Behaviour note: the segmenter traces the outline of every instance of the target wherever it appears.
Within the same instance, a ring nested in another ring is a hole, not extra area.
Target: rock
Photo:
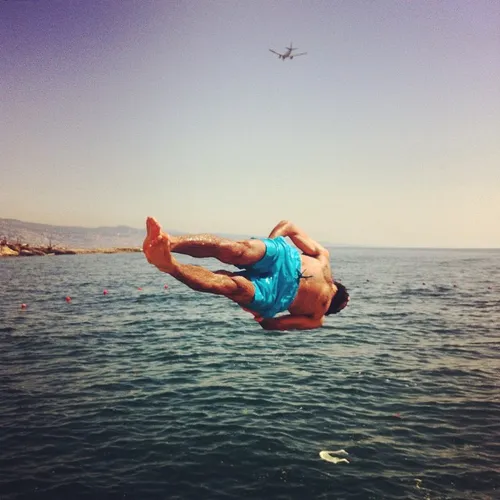
[[[47,254],[44,251],[38,248],[32,248],[31,251],[33,255],[41,256],[45,256]]]
[[[11,249],[9,246],[5,245],[4,246],[0,246],[0,256],[18,256],[19,254],[20,253],[16,251]]]
[[[7,245],[0,245],[0,256],[34,256],[57,255],[72,255],[83,254],[106,253],[114,253],[142,252],[142,248],[138,247],[96,248],[92,249],[79,249],[57,248],[50,246],[46,247],[36,246],[31,246],[27,244],[11,243],[7,242]]]
[[[73,250],[65,249],[53,249],[53,253],[56,255],[73,255],[77,253]]]

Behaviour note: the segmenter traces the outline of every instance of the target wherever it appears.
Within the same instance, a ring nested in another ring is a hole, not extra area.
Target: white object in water
[[[331,455],[333,454],[342,455],[346,455],[349,453],[342,449],[341,450],[333,451],[320,451],[319,456],[324,460],[335,464],[345,462],[345,463],[349,463],[348,459],[343,458],[339,458]]]

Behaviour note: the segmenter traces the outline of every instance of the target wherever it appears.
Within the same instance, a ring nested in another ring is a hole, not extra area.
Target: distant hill
[[[126,226],[101,227],[91,228],[76,226],[64,226],[34,223],[12,219],[0,218],[0,239],[4,237],[13,242],[44,246],[49,245],[70,248],[103,248],[126,247],[141,247],[145,235],[145,229],[139,229]],[[261,237],[261,235],[215,233],[220,236],[235,239],[244,239],[252,236]],[[167,229],[172,235],[183,234],[179,231]],[[330,243],[322,242],[326,246],[334,246]]]
[[[139,229],[126,226],[100,227],[92,228],[76,226],[61,226],[28,222],[12,219],[0,218],[0,239],[7,238],[10,242],[44,246],[50,245],[59,247],[89,249],[94,248],[141,247],[145,236],[145,229]],[[217,233],[219,236],[236,239],[242,239],[249,238],[249,235],[236,235]],[[180,231],[165,228],[172,235],[184,234]]]
[[[126,226],[88,228],[84,227],[51,225],[27,222],[14,219],[8,219],[0,218],[0,238],[4,237],[13,242],[26,243],[33,245],[49,245],[72,248],[100,248],[123,247],[141,247],[145,234],[145,229],[138,229]]]

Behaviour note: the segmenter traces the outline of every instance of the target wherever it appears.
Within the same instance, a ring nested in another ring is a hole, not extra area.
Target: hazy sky
[[[292,219],[316,238],[337,243],[405,246],[500,247],[500,2],[481,0],[207,1],[91,1],[1,0],[0,6],[0,216],[42,223],[91,226],[124,224],[142,228],[145,215],[155,215],[165,227],[190,232],[227,232],[264,235],[279,219]],[[291,41],[308,55],[283,62],[267,49],[283,50]]]

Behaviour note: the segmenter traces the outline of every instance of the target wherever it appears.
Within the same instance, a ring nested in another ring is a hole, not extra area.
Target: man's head
[[[329,308],[325,314],[327,315],[334,314],[339,312],[346,307],[349,300],[349,295],[346,288],[339,282],[335,281],[333,282],[337,289],[337,291],[331,301]]]

